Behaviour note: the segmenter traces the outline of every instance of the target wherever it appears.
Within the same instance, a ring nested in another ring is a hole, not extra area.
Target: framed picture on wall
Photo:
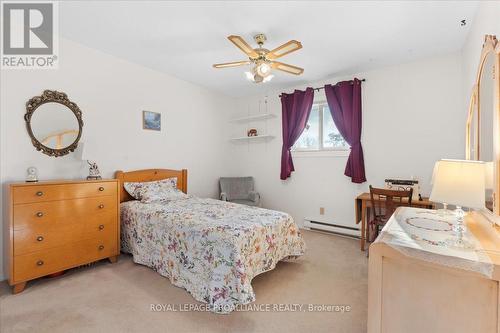
[[[147,111],[143,111],[143,129],[150,130],[161,131],[161,114],[156,112]]]

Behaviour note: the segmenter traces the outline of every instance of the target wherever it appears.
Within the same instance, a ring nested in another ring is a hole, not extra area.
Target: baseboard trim
[[[323,232],[336,235],[349,237],[355,239],[360,239],[360,230],[357,228],[349,226],[335,224],[322,221],[319,221],[315,219],[309,219],[305,218],[304,221],[304,228],[310,230],[316,231]]]

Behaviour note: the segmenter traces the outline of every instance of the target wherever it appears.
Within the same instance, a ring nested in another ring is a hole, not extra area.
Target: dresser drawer
[[[15,256],[13,281],[16,283],[40,277],[79,265],[80,265],[119,254],[116,236],[114,237],[104,237],[68,244],[63,246],[25,255]]]
[[[13,224],[14,230],[43,226],[48,230],[62,228],[64,225],[90,223],[111,217],[117,218],[117,200],[116,196],[100,196],[88,198],[43,202],[14,205],[13,210],[14,219]]]
[[[14,256],[37,252],[77,242],[81,240],[86,240],[94,238],[103,238],[110,239],[114,236],[118,240],[118,228],[115,217],[112,217],[107,219],[103,219],[95,223],[68,225],[58,229],[47,230],[41,226],[28,229],[14,230]]]
[[[117,191],[117,186],[116,182],[90,182],[86,183],[74,183],[50,185],[41,185],[17,186],[13,188],[13,197],[12,199],[14,204],[30,203],[80,198],[111,195],[115,195]]]

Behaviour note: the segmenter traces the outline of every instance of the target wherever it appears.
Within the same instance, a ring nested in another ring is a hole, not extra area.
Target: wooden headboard
[[[115,178],[119,180],[120,192],[120,202],[125,202],[135,199],[127,193],[123,186],[124,182],[146,182],[177,177],[177,188],[187,194],[187,170],[185,169],[180,170],[160,169],[145,169],[143,170],[139,170],[127,172],[119,171],[115,171]]]

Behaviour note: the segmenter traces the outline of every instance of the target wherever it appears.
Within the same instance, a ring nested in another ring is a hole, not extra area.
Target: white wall
[[[314,82],[309,86],[316,87],[354,77],[365,78],[362,89],[363,117],[362,141],[364,152],[367,182],[362,185],[353,184],[343,174],[347,157],[294,157],[295,171],[287,181],[280,181],[281,127],[281,104],[278,96],[281,91],[268,92],[268,110],[278,117],[256,125],[263,132],[267,129],[270,134],[274,134],[277,138],[267,143],[257,143],[233,145],[232,150],[241,175],[255,176],[257,189],[262,195],[264,206],[291,213],[299,224],[306,218],[315,218],[333,223],[354,227],[354,199],[357,194],[367,190],[368,185],[383,186],[385,177],[415,177],[421,181],[423,194],[428,195],[430,191],[429,184],[434,162],[441,158],[462,158],[464,154],[464,121],[462,113],[460,53],[449,55],[338,78],[331,78],[323,82]],[[265,112],[264,95],[239,100],[233,117],[258,112],[259,100],[261,101],[261,112]],[[244,134],[244,129],[232,124],[228,131],[231,135]],[[314,96],[316,100],[326,100],[322,91]],[[325,207],[325,216],[319,216],[319,207]]]
[[[212,198],[217,195],[217,180],[227,167],[229,161],[225,154],[228,143],[220,129],[221,123],[226,121],[228,109],[232,109],[234,101],[227,97],[178,79],[85,47],[67,40],[60,40],[60,66],[58,70],[2,70],[1,75],[0,129],[1,133],[0,167],[2,187],[5,195],[6,182],[24,180],[27,167],[34,166],[38,168],[40,179],[82,178],[88,174],[87,166],[76,158],[74,153],[60,158],[49,157],[35,150],[27,133],[23,119],[26,101],[33,96],[41,94],[44,89],[60,90],[67,93],[70,99],[77,103],[83,112],[83,139],[91,143],[103,176],[111,178],[116,169],[128,170],[146,168],[187,168],[189,172],[188,179],[188,192]],[[142,109],[162,113],[162,132],[148,131],[142,129]],[[4,214],[4,231],[8,222]]]

